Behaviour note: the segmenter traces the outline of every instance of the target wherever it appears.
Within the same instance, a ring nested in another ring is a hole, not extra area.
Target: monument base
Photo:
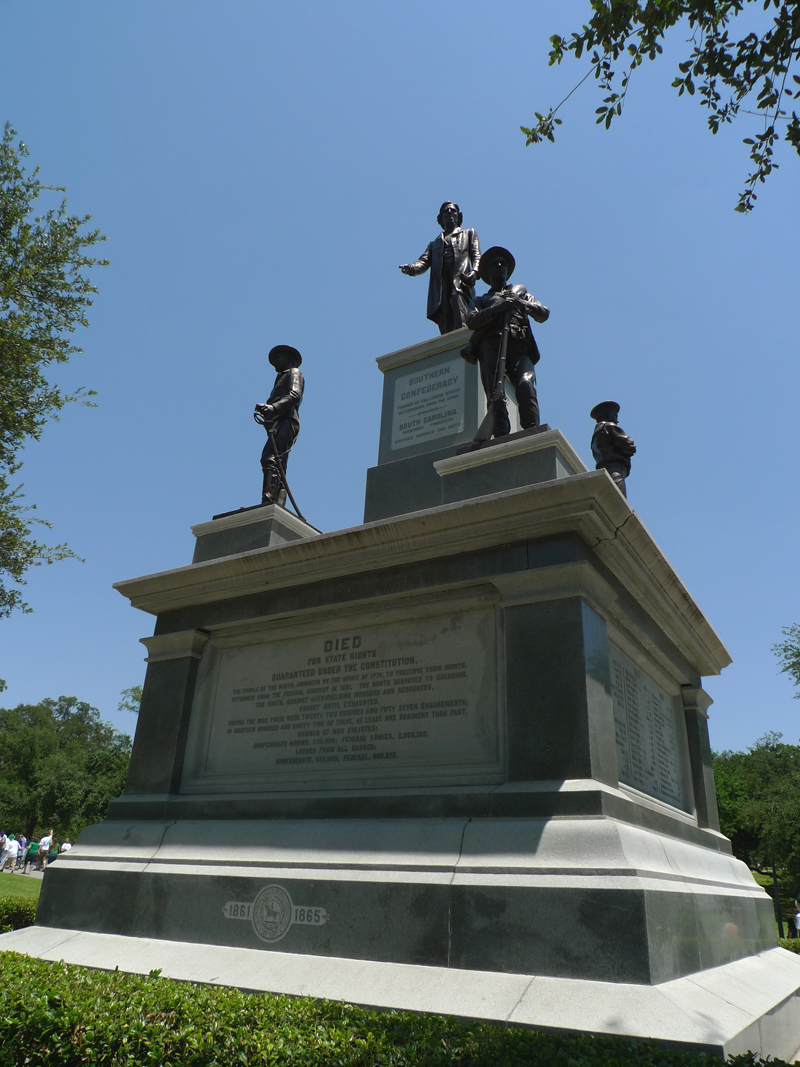
[[[150,939],[36,926],[0,936],[0,949],[83,966],[143,975],[158,968],[164,978],[239,988],[247,992],[267,992],[318,997],[374,1008],[418,1011],[552,1031],[616,1035],[660,1041],[668,1045],[724,1057],[752,1051],[793,1062],[800,1051],[800,999],[795,993],[800,973],[799,957],[779,948],[655,986],[649,986],[388,963]]]
[[[147,638],[148,667],[125,794],[46,874],[35,928],[0,939],[0,946],[106,966],[153,969],[188,978],[562,1029],[656,1037],[692,1048],[791,1055],[800,1044],[800,959],[778,950],[771,902],[719,832],[702,676],[717,674],[730,661],[726,650],[606,471],[586,472],[557,430],[529,434],[446,459],[432,468],[448,503],[330,534],[296,528],[294,541],[265,521],[268,509],[217,519],[194,532],[213,558],[119,584],[120,590],[157,622]],[[441,351],[442,365],[410,372],[401,364],[390,393],[401,406],[415,389],[456,389],[464,365]]]
[[[114,818],[85,830],[77,846],[48,871],[37,913],[37,924],[119,935],[377,961],[621,983],[658,984],[766,950],[776,945],[771,902],[742,862],[714,846],[726,840],[673,818],[672,832],[664,833],[609,817],[553,817],[369,818],[370,796],[361,796],[362,818],[288,818],[219,820],[200,818],[138,821]],[[631,817],[648,812],[644,803],[629,802]],[[518,787],[495,792],[515,796]]]

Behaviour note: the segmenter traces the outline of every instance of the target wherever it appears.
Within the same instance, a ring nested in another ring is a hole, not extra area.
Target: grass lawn
[[[28,899],[38,900],[41,890],[43,879],[17,873],[13,874],[3,873],[0,876],[0,897],[9,896],[20,897]]]

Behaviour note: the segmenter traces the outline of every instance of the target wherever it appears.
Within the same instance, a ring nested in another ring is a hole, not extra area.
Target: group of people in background
[[[52,828],[39,841],[33,840],[29,842],[23,834],[7,834],[0,832],[0,874],[9,871],[13,874],[17,869],[26,875],[34,870],[43,872],[48,864],[53,862],[59,854],[70,850],[72,846],[68,840],[59,845],[55,838]]]

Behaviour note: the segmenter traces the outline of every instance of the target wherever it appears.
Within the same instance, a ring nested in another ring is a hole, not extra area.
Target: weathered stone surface
[[[651,1013],[648,1034],[718,1050],[751,1046],[778,1054],[789,1044],[800,960],[789,962],[767,997],[724,1010],[712,1026],[691,1004],[717,1005],[720,987],[687,986],[694,975],[756,975],[761,954],[776,943],[770,903],[716,828],[702,675],[720,673],[729,655],[637,517],[604,472],[582,473],[557,431],[543,430],[478,452],[443,460],[481,491],[492,467],[515,479],[532,455],[554,463],[550,479],[342,531],[252,550],[121,583],[119,589],[157,618],[127,794],[45,875],[39,924],[86,934],[28,935],[43,954],[71,948],[98,961],[121,951],[131,936],[173,961],[168,942],[181,943],[200,981],[208,950],[240,963],[247,988],[258,957],[269,962],[276,988],[359,999],[372,981],[378,1003],[448,1011],[463,991],[463,1013],[539,1025],[639,1034],[629,1003]],[[425,460],[426,441],[395,427],[385,469]],[[400,353],[384,398],[427,406],[429,393],[403,398],[417,373]],[[412,970],[427,991],[441,975],[441,994],[422,998],[403,983]],[[428,356],[446,362],[452,335],[432,343]],[[425,388],[455,375],[444,372],[421,380]]]
[[[496,618],[493,606],[466,611],[462,601],[441,602],[445,613],[381,623],[343,620],[340,625],[297,627],[287,636],[266,632],[261,641],[215,643],[199,674],[182,792],[223,793],[301,787],[315,789],[401,782],[407,785],[421,776],[430,781],[468,781],[501,775],[501,760],[497,690]]]
[[[434,459],[434,466],[442,481],[442,504],[463,501],[486,495],[566,478],[586,471],[586,467],[560,432],[546,427],[537,428],[487,442],[481,447],[466,452],[462,446],[454,456]]]
[[[40,924],[119,934],[244,947],[280,946],[281,951],[618,982],[653,984],[764,950],[774,944],[770,902],[739,860],[606,818],[560,820],[527,818],[384,820],[360,819],[176,822],[142,826],[118,821],[87,829],[76,846],[47,873],[37,919]],[[270,889],[278,929],[267,930],[257,902]]]
[[[384,376],[378,463],[367,472],[364,521],[368,522],[439,506],[442,502],[442,484],[432,464],[436,460],[454,455],[457,447],[471,441],[486,411],[486,406],[477,366],[466,363],[460,354],[471,333],[464,328],[378,358],[377,363]],[[518,429],[519,425],[515,402],[511,397],[509,407],[512,428]]]
[[[192,563],[196,563],[262,548],[279,545],[309,537],[319,536],[319,531],[310,526],[282,507],[272,504],[243,510],[192,526],[192,531],[196,539]]]

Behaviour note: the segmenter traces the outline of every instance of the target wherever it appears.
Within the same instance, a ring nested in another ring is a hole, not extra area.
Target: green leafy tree
[[[142,685],[136,685],[120,692],[121,698],[118,705],[118,710],[122,712],[139,713],[142,696]]]
[[[708,112],[708,127],[714,134],[743,114],[754,118],[752,133],[743,142],[749,149],[751,168],[735,209],[740,212],[751,211],[757,198],[755,189],[777,166],[773,151],[781,137],[800,155],[800,117],[793,109],[789,115],[789,102],[799,94],[800,77],[791,73],[800,53],[800,0],[590,0],[591,17],[578,33],[551,36],[550,65],[558,64],[571,52],[577,60],[587,55],[590,68],[578,86],[593,75],[604,97],[596,111],[597,123],[609,128],[614,118],[621,115],[633,75],[645,59],[654,60],[661,54],[664,36],[680,24],[688,34],[689,55],[680,64],[672,84],[680,94],[697,95]],[[556,106],[546,113],[535,112],[536,123],[530,128],[521,126],[527,145],[554,140],[555,128],[562,121],[556,114],[578,85]],[[754,32],[750,16],[754,3],[765,12],[763,33]]]
[[[773,865],[789,876],[795,886],[800,890],[800,746],[783,743],[779,733],[768,733],[746,752],[724,752],[714,755],[714,770],[722,832],[731,839],[735,854],[753,869],[769,873]]]
[[[131,738],[101,720],[98,710],[72,696],[55,699],[46,699],[36,705],[20,705],[12,709],[0,709],[0,826],[7,830],[21,830],[29,837],[53,826],[60,838],[75,838],[85,826],[103,819],[109,801],[122,793],[130,760]]]
[[[781,666],[781,672],[789,674],[799,691],[793,695],[795,699],[800,699],[800,624],[794,624],[781,630],[786,640],[772,646],[772,650],[776,655]]]
[[[87,403],[93,392],[80,389],[69,395],[47,378],[52,365],[67,363],[73,354],[82,351],[70,341],[77,326],[88,326],[86,315],[96,289],[85,272],[92,267],[107,265],[107,261],[87,255],[87,250],[105,239],[98,229],[86,229],[91,217],[69,215],[65,198],[52,207],[39,209],[37,202],[44,193],[64,193],[63,188],[45,185],[38,179],[38,167],[28,174],[21,161],[29,154],[23,142],[15,143],[16,131],[7,123],[0,141],[0,619],[18,608],[28,611],[19,589],[27,569],[74,555],[65,544],[49,548],[34,538],[35,524],[50,526],[30,513],[36,508],[22,503],[21,487],[11,483],[20,466],[19,451],[32,439],[39,440],[44,427],[69,402]]]

